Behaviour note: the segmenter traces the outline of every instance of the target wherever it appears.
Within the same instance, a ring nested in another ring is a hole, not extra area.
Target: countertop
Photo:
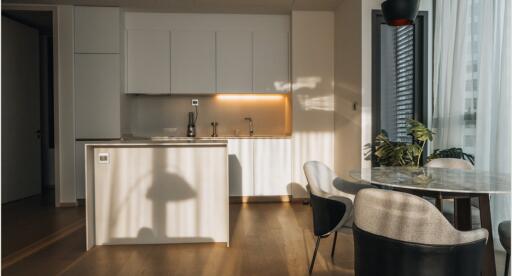
[[[123,140],[101,141],[91,141],[91,143],[86,143],[85,146],[102,147],[108,147],[112,146],[116,147],[129,146],[227,146],[228,141],[224,139],[168,139],[162,140],[140,139],[135,139],[131,140]]]

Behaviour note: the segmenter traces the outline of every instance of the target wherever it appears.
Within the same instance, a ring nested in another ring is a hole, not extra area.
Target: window
[[[392,141],[412,143],[412,137],[407,134],[407,119],[411,118],[420,121],[427,120],[427,90],[426,86],[427,76],[427,65],[426,61],[427,53],[427,15],[424,11],[419,13],[415,25],[398,27],[393,27],[385,24],[381,11],[373,11],[372,28],[372,119],[373,138],[381,130],[385,130]]]

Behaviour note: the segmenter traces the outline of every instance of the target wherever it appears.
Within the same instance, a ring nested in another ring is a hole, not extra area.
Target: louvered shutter
[[[411,137],[407,133],[407,127],[406,120],[409,118],[413,118],[414,114],[414,48],[414,26],[410,26],[396,27],[395,44],[395,61],[396,83],[396,140],[402,142],[412,142]]]

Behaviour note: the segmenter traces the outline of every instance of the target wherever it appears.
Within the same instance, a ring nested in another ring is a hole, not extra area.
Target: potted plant
[[[408,132],[413,138],[415,142],[410,144],[402,142],[398,142],[390,141],[386,131],[382,130],[380,132],[375,139],[372,152],[379,164],[383,166],[405,166],[418,168],[420,164],[422,155],[427,141],[432,141],[434,133],[423,124],[413,119],[408,119],[407,123],[408,125]]]
[[[424,170],[420,169],[420,165],[425,146],[428,141],[432,141],[434,133],[423,124],[413,119],[407,119],[408,129],[408,134],[413,137],[413,143],[398,142],[392,141],[389,138],[386,131],[381,130],[374,140],[374,145],[367,154],[373,155],[380,166],[401,166],[409,168],[412,174],[413,180],[420,183],[427,183],[431,181],[431,177],[425,174]]]

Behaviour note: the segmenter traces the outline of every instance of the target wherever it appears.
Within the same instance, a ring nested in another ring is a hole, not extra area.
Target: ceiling
[[[57,4],[79,5],[90,6],[116,6],[125,8],[131,10],[173,12],[221,13],[246,13],[287,14],[294,10],[315,10],[319,11],[326,10],[334,10],[342,0],[3,0],[2,3]]]

